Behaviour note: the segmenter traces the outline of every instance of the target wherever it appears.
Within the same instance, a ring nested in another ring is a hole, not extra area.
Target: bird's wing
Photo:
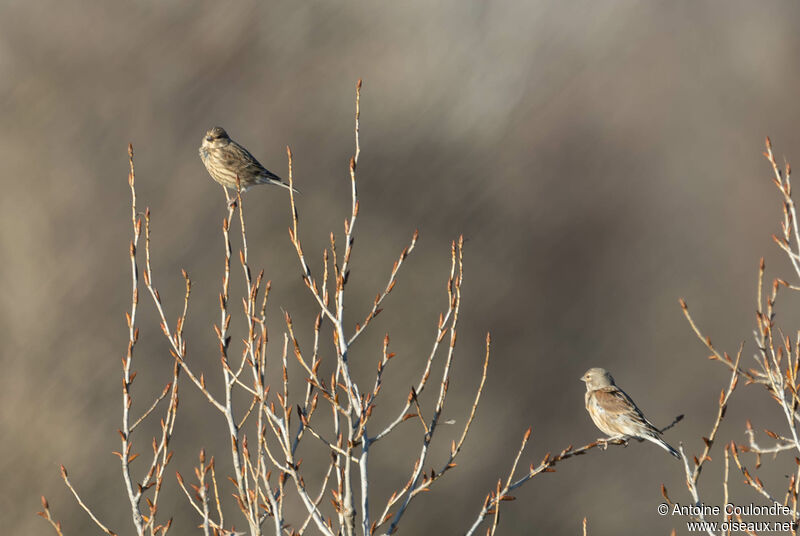
[[[610,416],[616,416],[628,413],[632,411],[639,412],[635,405],[628,395],[616,387],[611,386],[595,390],[594,393],[596,404]]]
[[[598,399],[598,404],[605,409],[608,413],[620,416],[625,416],[639,422],[649,428],[656,429],[646,418],[627,393],[615,386],[611,386],[599,390],[597,393]]]
[[[595,396],[598,406],[605,410],[608,416],[613,419],[619,419],[632,421],[641,425],[656,436],[660,436],[658,429],[646,418],[633,401],[624,391],[615,386],[610,386],[595,391]]]
[[[237,158],[229,157],[231,161],[225,163],[231,166],[238,167],[240,172],[244,173],[246,171],[258,175],[263,176],[264,178],[276,180],[282,182],[281,178],[268,170],[245,148],[237,143],[233,142],[230,145],[232,150],[238,153]]]

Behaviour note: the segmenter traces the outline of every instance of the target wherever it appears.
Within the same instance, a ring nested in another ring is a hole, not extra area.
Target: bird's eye
[[[206,140],[210,142],[214,140],[213,139],[211,135],[210,135],[206,137]]]

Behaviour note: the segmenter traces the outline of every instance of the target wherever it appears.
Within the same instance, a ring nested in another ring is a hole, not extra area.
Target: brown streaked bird
[[[581,381],[586,383],[585,406],[595,425],[603,432],[612,437],[617,436],[630,437],[655,443],[675,457],[680,460],[682,455],[662,439],[661,433],[653,424],[648,421],[630,397],[616,385],[612,376],[603,368],[591,368],[582,376]]]
[[[207,131],[203,138],[199,151],[200,156],[211,177],[222,186],[233,191],[235,197],[238,176],[242,194],[255,185],[264,184],[273,184],[289,189],[291,188],[279,177],[269,171],[256,160],[249,151],[231,138],[223,128],[217,126]]]

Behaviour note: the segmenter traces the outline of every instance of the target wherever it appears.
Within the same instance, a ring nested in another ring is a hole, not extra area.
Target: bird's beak
[[[579,381],[586,383],[584,382],[586,381],[585,378],[581,377],[580,379],[579,377]]]

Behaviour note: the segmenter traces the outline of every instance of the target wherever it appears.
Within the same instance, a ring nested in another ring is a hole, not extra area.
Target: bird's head
[[[608,371],[602,368],[592,368],[583,373],[585,374],[579,379],[586,384],[588,390],[593,390],[611,386],[615,384],[613,378]]]
[[[202,147],[207,148],[219,147],[225,145],[231,141],[226,131],[221,127],[217,126],[207,131],[204,136],[202,142]]]

